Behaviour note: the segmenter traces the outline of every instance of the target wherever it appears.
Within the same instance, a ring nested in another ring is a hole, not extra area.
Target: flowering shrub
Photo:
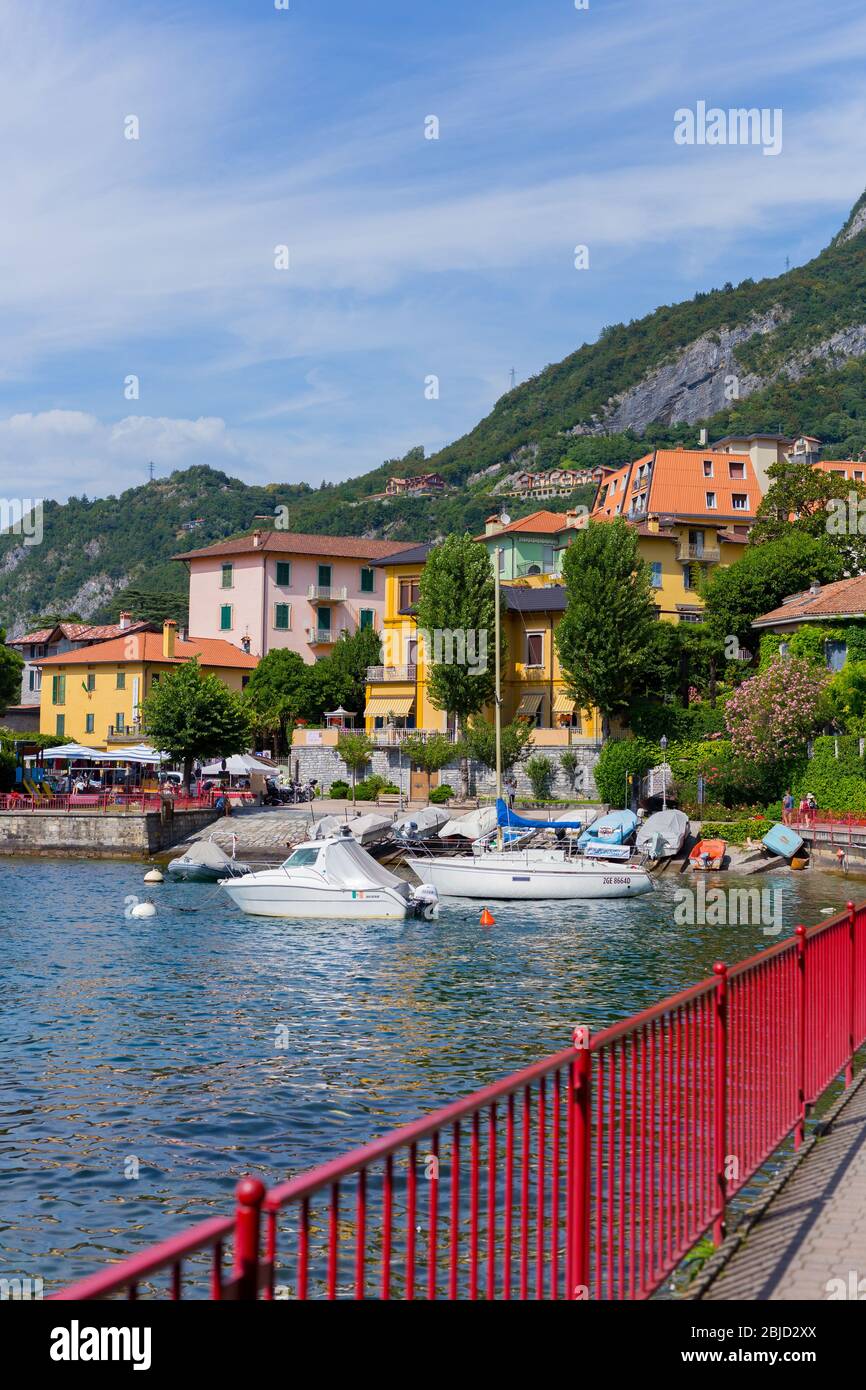
[[[791,657],[787,659],[777,658],[761,673],[744,682],[726,703],[725,718],[735,755],[767,764],[793,757],[801,752],[810,736],[821,721],[823,697],[828,683],[828,674],[805,660]]]

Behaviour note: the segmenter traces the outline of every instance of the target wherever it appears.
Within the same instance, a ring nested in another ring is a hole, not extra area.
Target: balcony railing
[[[453,730],[426,730],[393,725],[373,730],[369,733],[369,737],[373,743],[379,746],[396,746],[408,739],[426,741],[435,738],[443,738],[452,743],[457,743],[458,739]]]
[[[307,592],[307,600],[321,602],[345,602],[347,598],[347,586],[340,587],[316,585],[309,585]]]
[[[413,664],[399,666],[372,666],[367,668],[366,677],[368,683],[399,682],[415,682],[417,675],[417,666]]]
[[[316,645],[328,645],[336,643],[342,634],[346,629],[337,630],[321,628],[310,626],[305,629],[306,638],[309,643]]]
[[[141,723],[134,723],[120,728],[112,724],[108,727],[106,739],[107,743],[125,743],[132,744],[140,742],[144,733]]]
[[[707,563],[718,563],[721,558],[720,550],[707,548],[692,544],[681,543],[679,547],[677,557],[679,561],[689,561]]]

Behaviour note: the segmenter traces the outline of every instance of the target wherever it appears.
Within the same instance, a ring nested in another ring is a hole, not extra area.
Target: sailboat
[[[502,799],[500,606],[499,601],[499,551],[494,552],[495,599],[495,713],[497,801],[495,827],[474,841],[469,855],[437,859],[422,852],[406,856],[404,862],[423,882],[433,886],[440,897],[461,897],[492,900],[571,900],[635,896],[652,890],[653,883],[645,868],[640,864],[606,862],[574,855],[566,841],[568,831],[586,833],[586,820],[536,820],[516,815]],[[626,860],[631,854],[623,844],[638,823],[632,815],[632,826],[620,819],[609,843],[601,842],[615,859],[624,851]],[[541,834],[552,834],[557,838],[552,845],[530,843]]]

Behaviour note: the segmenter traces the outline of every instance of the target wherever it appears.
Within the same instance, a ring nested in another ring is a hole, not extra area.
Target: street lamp
[[[666,770],[665,755],[668,744],[667,736],[663,734],[660,739],[659,743],[662,753],[663,758],[662,765],[663,799],[663,810],[666,810]]]

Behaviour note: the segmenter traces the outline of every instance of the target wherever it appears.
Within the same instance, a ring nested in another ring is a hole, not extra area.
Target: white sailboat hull
[[[434,886],[441,897],[462,897],[495,900],[563,900],[617,898],[640,895],[653,889],[652,880],[644,869],[612,864],[587,864],[581,860],[539,861],[528,854],[507,852],[463,858],[439,859],[407,857],[405,861],[418,877]]]

